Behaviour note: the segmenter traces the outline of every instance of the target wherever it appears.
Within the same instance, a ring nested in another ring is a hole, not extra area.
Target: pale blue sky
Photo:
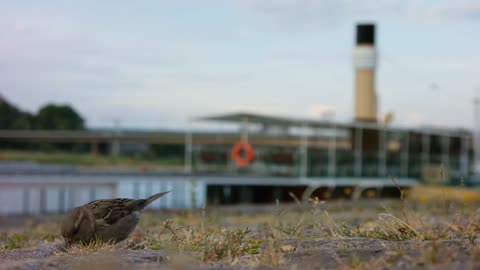
[[[111,126],[114,119],[119,119],[124,127],[167,128],[184,127],[191,117],[237,111],[250,111],[298,117],[319,117],[319,111],[332,107],[340,121],[351,121],[353,104],[353,72],[351,56],[354,40],[355,22],[373,21],[377,24],[377,41],[380,58],[377,75],[377,90],[381,115],[393,110],[397,125],[433,124],[455,127],[471,127],[473,120],[472,100],[476,88],[480,95],[480,1],[426,1],[392,0],[383,1],[305,0],[130,1],[0,1],[0,93],[18,106],[33,111],[48,102],[73,104],[93,127]]]

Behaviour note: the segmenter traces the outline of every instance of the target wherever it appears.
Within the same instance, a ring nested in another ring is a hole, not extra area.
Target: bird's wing
[[[97,224],[107,226],[115,223],[120,219],[132,213],[134,209],[129,205],[136,200],[130,199],[123,199],[118,199],[98,200],[88,203],[87,205],[92,211],[95,217]]]

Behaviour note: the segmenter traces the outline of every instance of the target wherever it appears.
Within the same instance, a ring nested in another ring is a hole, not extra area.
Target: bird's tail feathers
[[[157,199],[170,192],[171,191],[166,191],[168,192],[162,192],[151,196],[146,199],[133,200],[130,204],[129,202],[128,208],[132,211],[139,211],[143,209],[151,203]]]
[[[163,192],[150,196],[149,198],[145,199],[146,203],[145,201],[145,205],[144,207],[148,205],[157,199],[171,192],[169,191],[165,191],[167,192]]]

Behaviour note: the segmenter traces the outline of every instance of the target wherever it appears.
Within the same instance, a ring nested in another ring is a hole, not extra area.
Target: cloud
[[[370,17],[376,15],[388,16],[394,13],[406,13],[405,5],[401,5],[399,1],[376,1],[370,0],[358,1],[336,0],[325,0],[321,1],[311,0],[275,0],[257,1],[251,0],[243,1],[245,8],[257,14],[269,19],[278,24],[285,25],[297,25],[320,24],[333,25],[351,18],[359,16]],[[401,1],[405,3],[410,1]]]
[[[18,33],[26,33],[30,31],[32,29],[24,23],[20,22],[16,22],[13,27],[13,30]]]
[[[470,0],[456,1],[448,1],[447,3],[439,4],[435,1],[428,3],[410,0],[387,0],[383,1],[371,0],[356,1],[354,0],[264,0],[260,1],[252,0],[238,0],[241,6],[247,10],[281,27],[294,27],[313,25],[318,26],[333,26],[343,22],[349,22],[353,20],[394,20],[403,21],[410,19],[415,21],[436,20],[456,20],[460,19],[469,20],[476,20],[480,19],[480,2]]]
[[[402,124],[404,124],[408,126],[420,126],[426,123],[426,118],[423,114],[416,112],[409,112],[404,115]]]
[[[316,104],[309,107],[309,115],[315,117],[319,117],[323,118],[334,117],[336,112],[336,110],[334,107],[324,104]]]
[[[131,125],[155,127],[165,124],[177,125],[193,116],[234,111],[247,111],[286,116],[318,118],[334,110],[336,119],[351,121],[351,96],[350,43],[339,40],[332,31],[331,41],[319,36],[318,28],[324,26],[330,27],[343,23],[343,27],[352,26],[351,21],[360,18],[390,22],[394,20],[414,24],[403,29],[415,30],[417,20],[476,20],[480,12],[479,4],[467,0],[445,2],[402,0],[373,1],[331,0],[240,0],[231,3],[217,0],[200,9],[176,5],[163,14],[158,10],[137,8],[138,14],[130,20],[124,20],[122,16],[106,17],[100,10],[80,9],[73,14],[71,7],[41,5],[38,9],[32,4],[30,13],[22,12],[0,20],[0,83],[2,92],[29,109],[34,110],[46,102],[71,102],[82,111],[93,126],[110,125],[112,118],[120,118],[124,126]],[[450,66],[454,90],[470,84],[457,78],[476,78],[473,73],[467,76],[463,71],[474,65],[471,56],[472,49],[466,46],[469,62],[453,53],[434,58],[441,60],[417,61],[415,70],[446,70],[450,65],[448,59],[457,66]],[[399,104],[398,95],[391,92],[392,79],[379,79],[383,88],[388,89],[392,104]],[[344,37],[352,37],[350,30],[336,31]],[[419,40],[428,46],[437,46],[437,42]],[[426,115],[419,120],[411,116],[409,122],[423,122]],[[418,86],[413,85],[412,89],[424,88],[429,81]],[[213,9],[222,16],[209,16]],[[413,108],[420,112],[431,110],[426,108]],[[308,31],[297,33],[289,30],[303,29]],[[382,77],[389,71],[382,67]],[[408,56],[402,50],[399,57]],[[441,93],[443,84],[438,78]],[[379,87],[380,96],[385,94]]]

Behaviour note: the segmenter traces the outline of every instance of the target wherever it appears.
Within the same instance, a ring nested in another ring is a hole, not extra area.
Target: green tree
[[[85,128],[84,123],[84,119],[71,107],[67,105],[63,105],[47,104],[39,110],[37,114],[35,123],[37,129],[54,130],[81,130]]]
[[[22,111],[15,106],[9,103],[4,99],[0,95],[0,129],[32,129],[34,125],[34,116],[30,113]]]

